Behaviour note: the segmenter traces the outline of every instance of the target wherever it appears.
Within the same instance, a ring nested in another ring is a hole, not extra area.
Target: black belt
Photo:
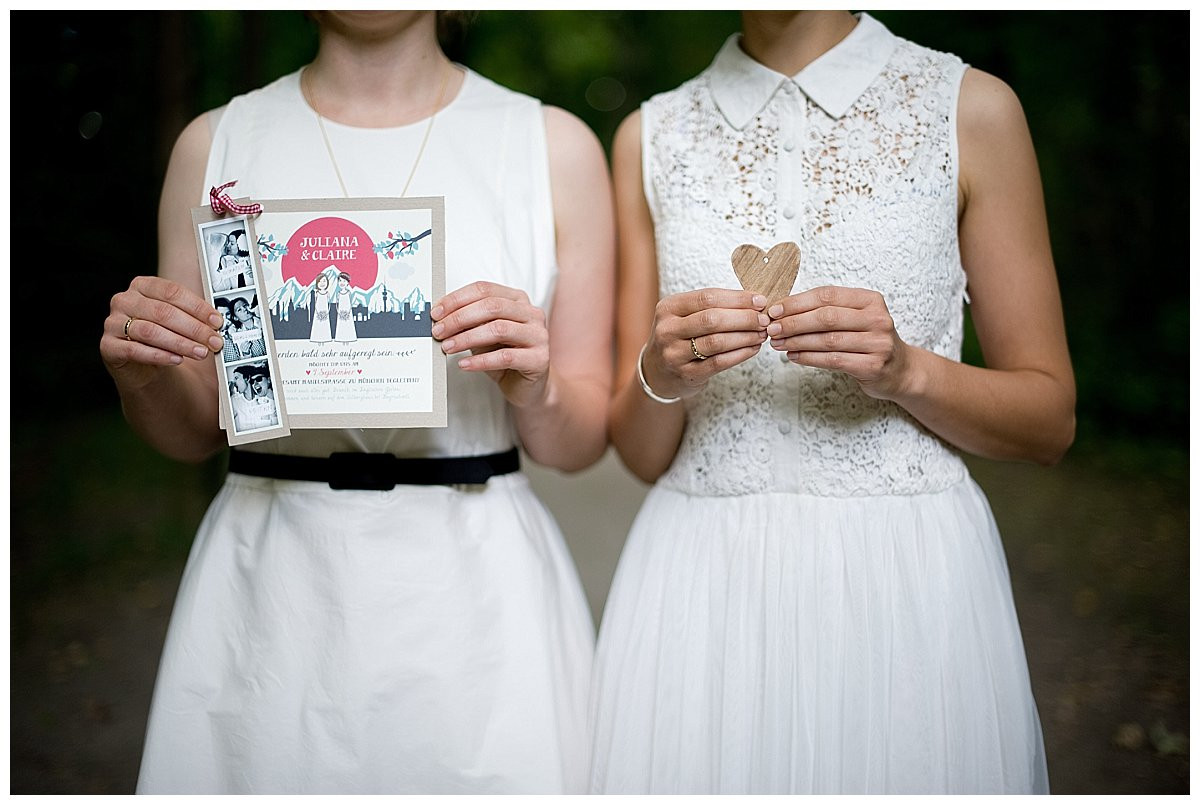
[[[401,458],[385,453],[333,453],[326,458],[270,454],[231,449],[228,471],[242,474],[279,479],[326,482],[333,489],[389,490],[398,485],[428,485],[483,484],[492,476],[511,473],[519,469],[519,451],[515,447],[505,452],[481,456],[442,458]]]

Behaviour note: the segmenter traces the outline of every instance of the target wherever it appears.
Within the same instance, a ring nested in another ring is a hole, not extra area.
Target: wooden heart
[[[784,242],[774,245],[766,254],[760,247],[750,244],[739,245],[731,254],[732,267],[744,289],[763,294],[768,300],[768,306],[790,295],[798,273],[800,261],[800,247],[794,242]]]

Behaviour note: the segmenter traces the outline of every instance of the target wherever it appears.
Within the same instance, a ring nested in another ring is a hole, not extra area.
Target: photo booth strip
[[[215,358],[219,380],[219,420],[231,446],[287,436],[290,432],[284,397],[281,392],[270,317],[263,314],[265,304],[261,270],[252,237],[253,229],[247,214],[227,215],[225,206],[218,212],[210,205],[191,209],[206,298],[218,309],[230,310],[240,302],[252,310],[257,307],[257,327],[235,330],[228,322],[222,332],[225,347]],[[238,388],[254,388],[249,399]]]

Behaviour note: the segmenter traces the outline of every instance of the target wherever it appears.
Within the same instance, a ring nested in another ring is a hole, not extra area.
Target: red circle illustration
[[[352,221],[336,217],[325,217],[310,221],[296,230],[287,243],[287,252],[281,260],[281,270],[284,280],[293,278],[304,287],[310,285],[319,274],[332,266],[350,275],[350,286],[365,290],[374,286],[378,271],[378,256],[374,253],[372,240],[363,229]]]

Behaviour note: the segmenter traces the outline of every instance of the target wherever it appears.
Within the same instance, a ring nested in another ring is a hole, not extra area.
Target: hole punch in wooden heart
[[[782,242],[775,245],[767,252],[752,244],[742,244],[735,248],[731,255],[732,267],[743,289],[763,294],[768,300],[768,306],[790,295],[798,273],[800,262],[800,248],[795,242]]]

